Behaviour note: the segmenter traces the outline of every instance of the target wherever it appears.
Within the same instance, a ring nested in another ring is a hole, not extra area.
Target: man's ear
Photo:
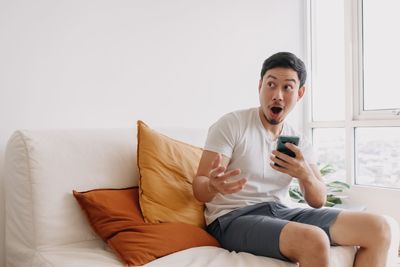
[[[299,100],[304,96],[305,90],[305,86],[301,86],[303,87],[299,88],[298,93],[298,100]]]
[[[259,82],[258,88],[259,94],[262,86],[262,77],[259,81]]]

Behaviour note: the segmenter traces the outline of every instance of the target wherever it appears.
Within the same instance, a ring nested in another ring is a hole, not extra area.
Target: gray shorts
[[[222,247],[231,251],[252,253],[252,254],[271,257],[287,261],[291,261],[280,253],[279,242],[280,234],[284,226],[290,222],[297,222],[316,226],[324,230],[332,244],[329,229],[331,225],[335,220],[340,211],[339,209],[327,208],[316,209],[310,208],[289,208],[283,204],[272,202],[266,202],[234,210],[220,217],[207,226],[207,231],[219,241]]]

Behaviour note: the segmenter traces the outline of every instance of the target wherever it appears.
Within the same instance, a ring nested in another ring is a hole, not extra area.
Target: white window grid
[[[304,108],[304,128],[310,140],[312,140],[312,130],[316,128],[343,128],[345,131],[345,153],[346,175],[346,182],[357,187],[372,187],[374,186],[361,185],[355,184],[355,129],[359,127],[400,127],[400,110],[375,110],[363,111],[363,64],[362,35],[362,0],[345,0],[345,25],[351,25],[345,28],[345,66],[346,87],[345,94],[345,121],[312,121],[311,93],[306,95]],[[306,0],[305,13],[307,19],[305,25],[306,46],[305,47],[306,63],[309,75],[307,86],[312,85],[313,70],[312,68],[313,64],[312,49],[313,43],[312,34],[313,0]]]

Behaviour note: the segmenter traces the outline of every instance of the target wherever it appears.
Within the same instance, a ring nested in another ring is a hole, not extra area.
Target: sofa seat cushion
[[[106,247],[105,243],[100,240],[92,240],[90,241],[86,241],[65,245],[44,247],[37,251],[36,251],[35,255],[30,264],[25,266],[36,267],[70,267],[74,266],[85,267],[120,267],[124,266],[111,250]],[[18,263],[10,263],[10,266],[22,266]]]
[[[258,256],[242,252],[238,253],[234,252],[230,252],[221,248],[205,246],[187,249],[155,260],[142,266],[151,267],[182,267],[186,266],[195,267],[219,267],[223,266],[238,267],[246,267],[250,266],[255,267],[294,267],[298,265],[292,263],[270,258]],[[123,265],[114,255],[109,248],[105,248],[101,241],[88,241],[66,246],[58,246],[47,249],[43,249],[36,254],[36,258],[31,266],[34,267],[69,267],[73,266],[86,267],[123,267]],[[354,247],[331,247],[331,267],[351,267],[355,252]]]

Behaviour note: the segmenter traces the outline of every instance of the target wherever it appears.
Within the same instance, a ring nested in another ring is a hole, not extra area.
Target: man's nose
[[[282,90],[278,88],[278,89],[274,91],[273,98],[273,100],[278,101],[282,101],[283,99],[283,94]]]

